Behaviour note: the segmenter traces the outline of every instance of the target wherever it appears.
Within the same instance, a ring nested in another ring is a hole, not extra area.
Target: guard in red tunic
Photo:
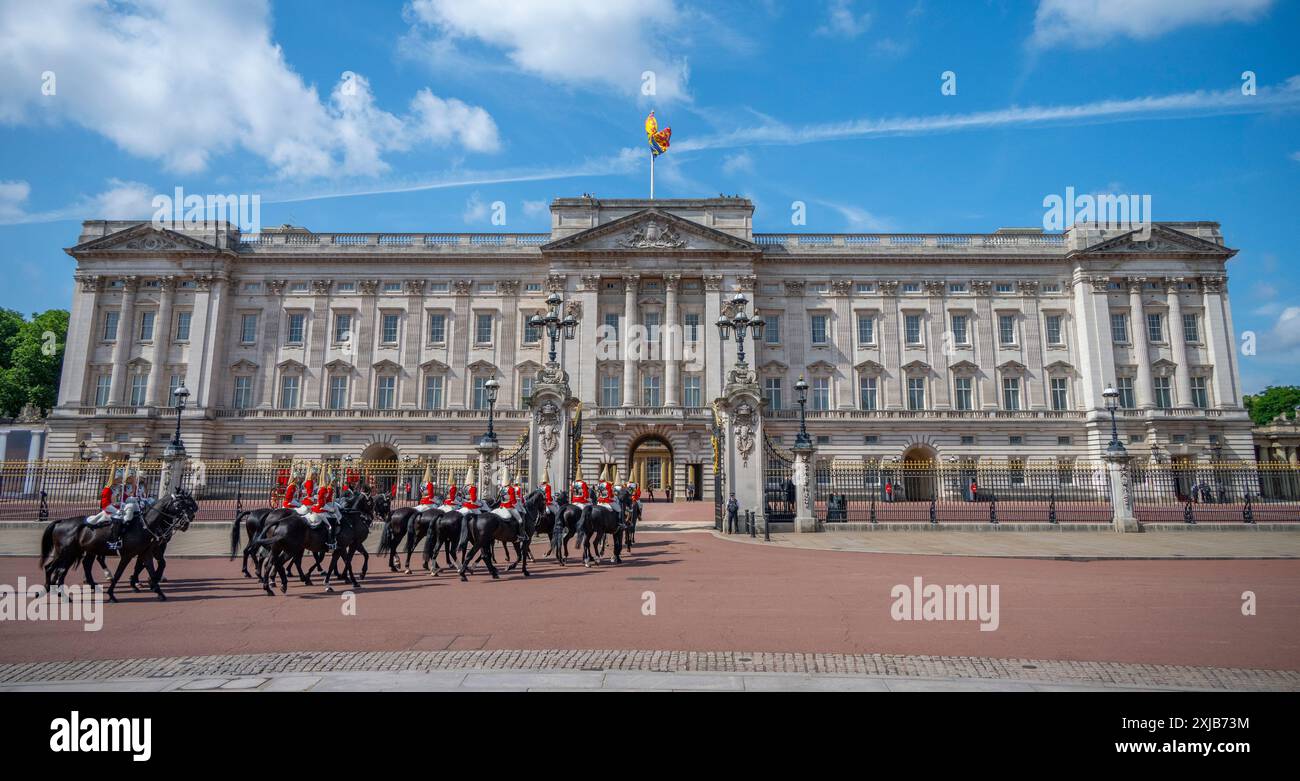
[[[591,499],[589,486],[579,473],[577,478],[572,485],[570,500],[571,504],[581,507],[585,507],[590,504]]]
[[[296,476],[289,481],[286,487],[282,504],[282,508],[295,508],[301,505],[298,493],[299,489]]]
[[[482,508],[478,502],[477,485],[473,470],[467,471],[466,480],[467,487],[465,498],[461,503],[459,510],[463,517],[477,512]]]
[[[311,519],[325,522],[328,534],[327,539],[327,549],[335,550],[337,538],[337,522],[342,519],[337,506],[333,501],[333,487],[327,480],[318,490],[315,503],[310,507]]]
[[[456,503],[457,491],[457,487],[454,481],[454,475],[449,478],[449,484],[447,488],[447,493],[438,509],[445,513],[457,509]]]
[[[435,506],[435,486],[433,480],[430,466],[426,466],[423,477],[421,493],[415,509],[416,513],[421,513],[431,509]]]

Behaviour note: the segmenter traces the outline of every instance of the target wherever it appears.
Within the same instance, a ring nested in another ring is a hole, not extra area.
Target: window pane
[[[440,343],[445,341],[445,328],[446,320],[445,315],[439,314],[431,314],[429,317],[429,332],[428,341],[431,343]]]
[[[425,384],[424,405],[425,409],[441,409],[443,405],[443,395],[444,377],[440,376],[429,376],[425,378]]]

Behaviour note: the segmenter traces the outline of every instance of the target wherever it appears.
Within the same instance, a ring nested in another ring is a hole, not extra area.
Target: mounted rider
[[[520,498],[518,489],[509,479],[508,467],[502,464],[499,491],[500,503],[492,512],[505,520],[514,520],[522,525],[523,518],[518,506]]]
[[[455,483],[454,474],[449,474],[449,482],[446,495],[438,509],[444,513],[451,512],[457,509],[456,505],[457,487]]]
[[[322,483],[318,490],[314,504],[310,506],[305,514],[310,525],[314,526],[322,522],[326,524],[327,534],[327,550],[334,550],[337,543],[337,529],[342,517],[341,509],[338,503],[334,501],[334,477],[328,474],[323,477]]]
[[[597,503],[602,506],[616,513],[620,512],[620,506],[614,483],[617,481],[617,466],[613,467],[614,474],[612,481],[609,475],[610,467],[606,467],[601,476],[601,482],[598,489],[597,498]]]
[[[571,487],[570,496],[570,503],[585,509],[591,502],[591,495],[589,486],[583,478],[581,472],[581,468],[579,468],[579,472]]]
[[[434,508],[436,499],[434,482],[430,465],[426,465],[422,480],[422,488],[418,503],[415,507],[415,511],[420,514]]]
[[[550,513],[558,520],[560,517],[560,508],[554,497],[549,474],[549,468],[545,468],[542,477],[542,485],[546,509]]]
[[[461,503],[458,511],[460,512],[462,516],[467,516],[472,513],[477,513],[481,508],[478,499],[477,479],[473,467],[467,470],[465,481],[467,486],[465,498]]]
[[[101,492],[100,503],[101,510],[98,514],[87,517],[86,524],[97,525],[111,520],[112,527],[107,545],[110,550],[120,549],[122,531],[138,512],[139,506],[135,496],[134,482],[139,478],[133,476],[129,465],[124,468],[123,476],[119,479],[116,469],[112,470],[110,481]]]
[[[286,486],[283,501],[281,507],[286,508],[293,509],[301,506],[302,503],[298,481],[298,472],[295,468],[290,474],[289,481]]]

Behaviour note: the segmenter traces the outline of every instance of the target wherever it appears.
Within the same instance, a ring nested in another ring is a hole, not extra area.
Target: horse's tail
[[[436,559],[440,536],[440,518],[430,522],[430,528],[426,536],[424,553],[426,558],[431,562],[431,566],[436,572]]]
[[[383,554],[389,552],[392,547],[392,538],[390,526],[387,518],[385,518],[377,550],[377,554]]]
[[[470,514],[467,513],[462,515],[457,546],[458,550],[464,550],[467,544],[470,524]]]
[[[253,511],[245,510],[236,514],[231,534],[231,541],[230,560],[233,560],[237,554],[239,549],[240,531],[243,521]]]
[[[50,521],[42,534],[40,564],[44,568],[44,566],[52,551],[54,530],[57,521]]]

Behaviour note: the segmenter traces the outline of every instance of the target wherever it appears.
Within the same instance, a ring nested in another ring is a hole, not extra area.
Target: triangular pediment
[[[466,367],[468,371],[474,374],[490,374],[495,375],[497,372],[497,367],[489,361],[480,359],[471,363]]]
[[[962,360],[955,363],[951,364],[949,368],[952,373],[957,376],[973,376],[979,374],[979,366],[968,360]]]
[[[1076,369],[1069,363],[1065,361],[1055,361],[1045,366],[1044,370],[1049,373],[1073,375]]]
[[[397,372],[401,372],[401,366],[397,363],[388,359],[383,359],[373,364],[372,368],[374,371],[382,373]]]
[[[1010,375],[1021,374],[1025,373],[1027,368],[1024,364],[1014,360],[1008,360],[997,367],[998,370],[1004,374]]]
[[[343,359],[339,358],[326,363],[324,367],[328,372],[351,372],[354,368],[352,363]]]
[[[156,228],[150,223],[141,223],[134,226],[112,234],[85,242],[67,250],[72,255],[106,252],[120,252],[126,254],[192,252],[223,252],[219,247],[166,228]]]
[[[836,369],[835,365],[825,360],[819,360],[807,365],[806,369],[810,374],[817,375],[833,374]]]
[[[758,366],[758,371],[767,374],[783,374],[789,371],[788,365],[778,360],[772,359]]]
[[[1194,236],[1160,224],[1152,224],[1150,228],[1150,235],[1143,239],[1143,229],[1136,229],[1103,241],[1071,254],[1076,255],[1120,255],[1177,256],[1196,255],[1210,257],[1228,258],[1236,254],[1236,250],[1229,249],[1214,242]]]
[[[543,245],[542,252],[586,250],[598,250],[602,252],[639,252],[724,251],[757,252],[761,250],[756,244],[656,208],[649,208]]]
[[[873,360],[865,360],[857,364],[853,367],[861,374],[865,376],[878,376],[883,375],[885,371],[885,367],[881,364]]]
[[[437,359],[430,359],[420,364],[419,368],[424,372],[429,373],[445,373],[450,369],[449,365]]]
[[[302,372],[306,368],[304,364],[294,359],[286,359],[277,364],[277,368],[282,372]]]
[[[254,371],[258,369],[258,364],[246,358],[236,362],[230,366],[230,370],[234,372],[243,372]]]

